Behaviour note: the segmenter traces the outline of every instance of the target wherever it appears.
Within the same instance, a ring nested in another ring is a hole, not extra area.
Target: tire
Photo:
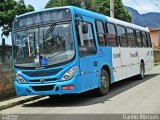
[[[138,75],[138,79],[141,80],[143,80],[145,75],[145,67],[143,62],[141,62],[140,67],[140,74]]]
[[[110,83],[109,76],[108,72],[104,69],[101,70],[101,75],[100,80],[101,78],[100,82],[102,84],[100,86],[96,91],[98,96],[103,96],[107,94],[108,94],[109,90],[109,85]]]

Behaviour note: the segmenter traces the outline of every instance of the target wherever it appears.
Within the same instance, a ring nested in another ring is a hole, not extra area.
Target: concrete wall
[[[4,98],[11,97],[11,96],[15,96],[15,91],[13,83],[13,76],[12,65],[6,65],[8,64],[4,65],[6,64],[2,65],[4,66],[0,65],[1,70],[0,68],[0,100]]]
[[[158,41],[159,43],[158,38],[159,40],[158,35],[158,31],[150,31],[150,34],[153,47],[153,50],[156,51],[158,50]]]
[[[158,44],[158,31],[151,31],[150,33],[152,42],[156,44],[157,46]]]
[[[0,44],[0,65],[5,64],[11,64],[12,62],[12,46],[6,46],[8,45],[4,46],[1,46]]]

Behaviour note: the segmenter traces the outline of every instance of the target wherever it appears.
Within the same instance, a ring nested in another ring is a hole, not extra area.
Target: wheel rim
[[[101,80],[101,87],[104,89],[108,88],[108,81],[106,76],[102,75]]]

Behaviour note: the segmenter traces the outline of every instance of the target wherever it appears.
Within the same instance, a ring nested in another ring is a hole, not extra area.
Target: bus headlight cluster
[[[20,75],[16,73],[15,76],[16,79],[18,83],[22,83],[23,84],[27,83]]]
[[[70,69],[62,76],[61,81],[69,80],[73,78],[73,77],[76,73],[78,69],[78,66],[74,66],[76,67],[73,67]]]

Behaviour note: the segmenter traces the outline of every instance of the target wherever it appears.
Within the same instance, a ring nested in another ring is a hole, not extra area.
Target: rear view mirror
[[[88,32],[88,26],[86,22],[83,22],[82,29],[83,34],[87,34]]]

